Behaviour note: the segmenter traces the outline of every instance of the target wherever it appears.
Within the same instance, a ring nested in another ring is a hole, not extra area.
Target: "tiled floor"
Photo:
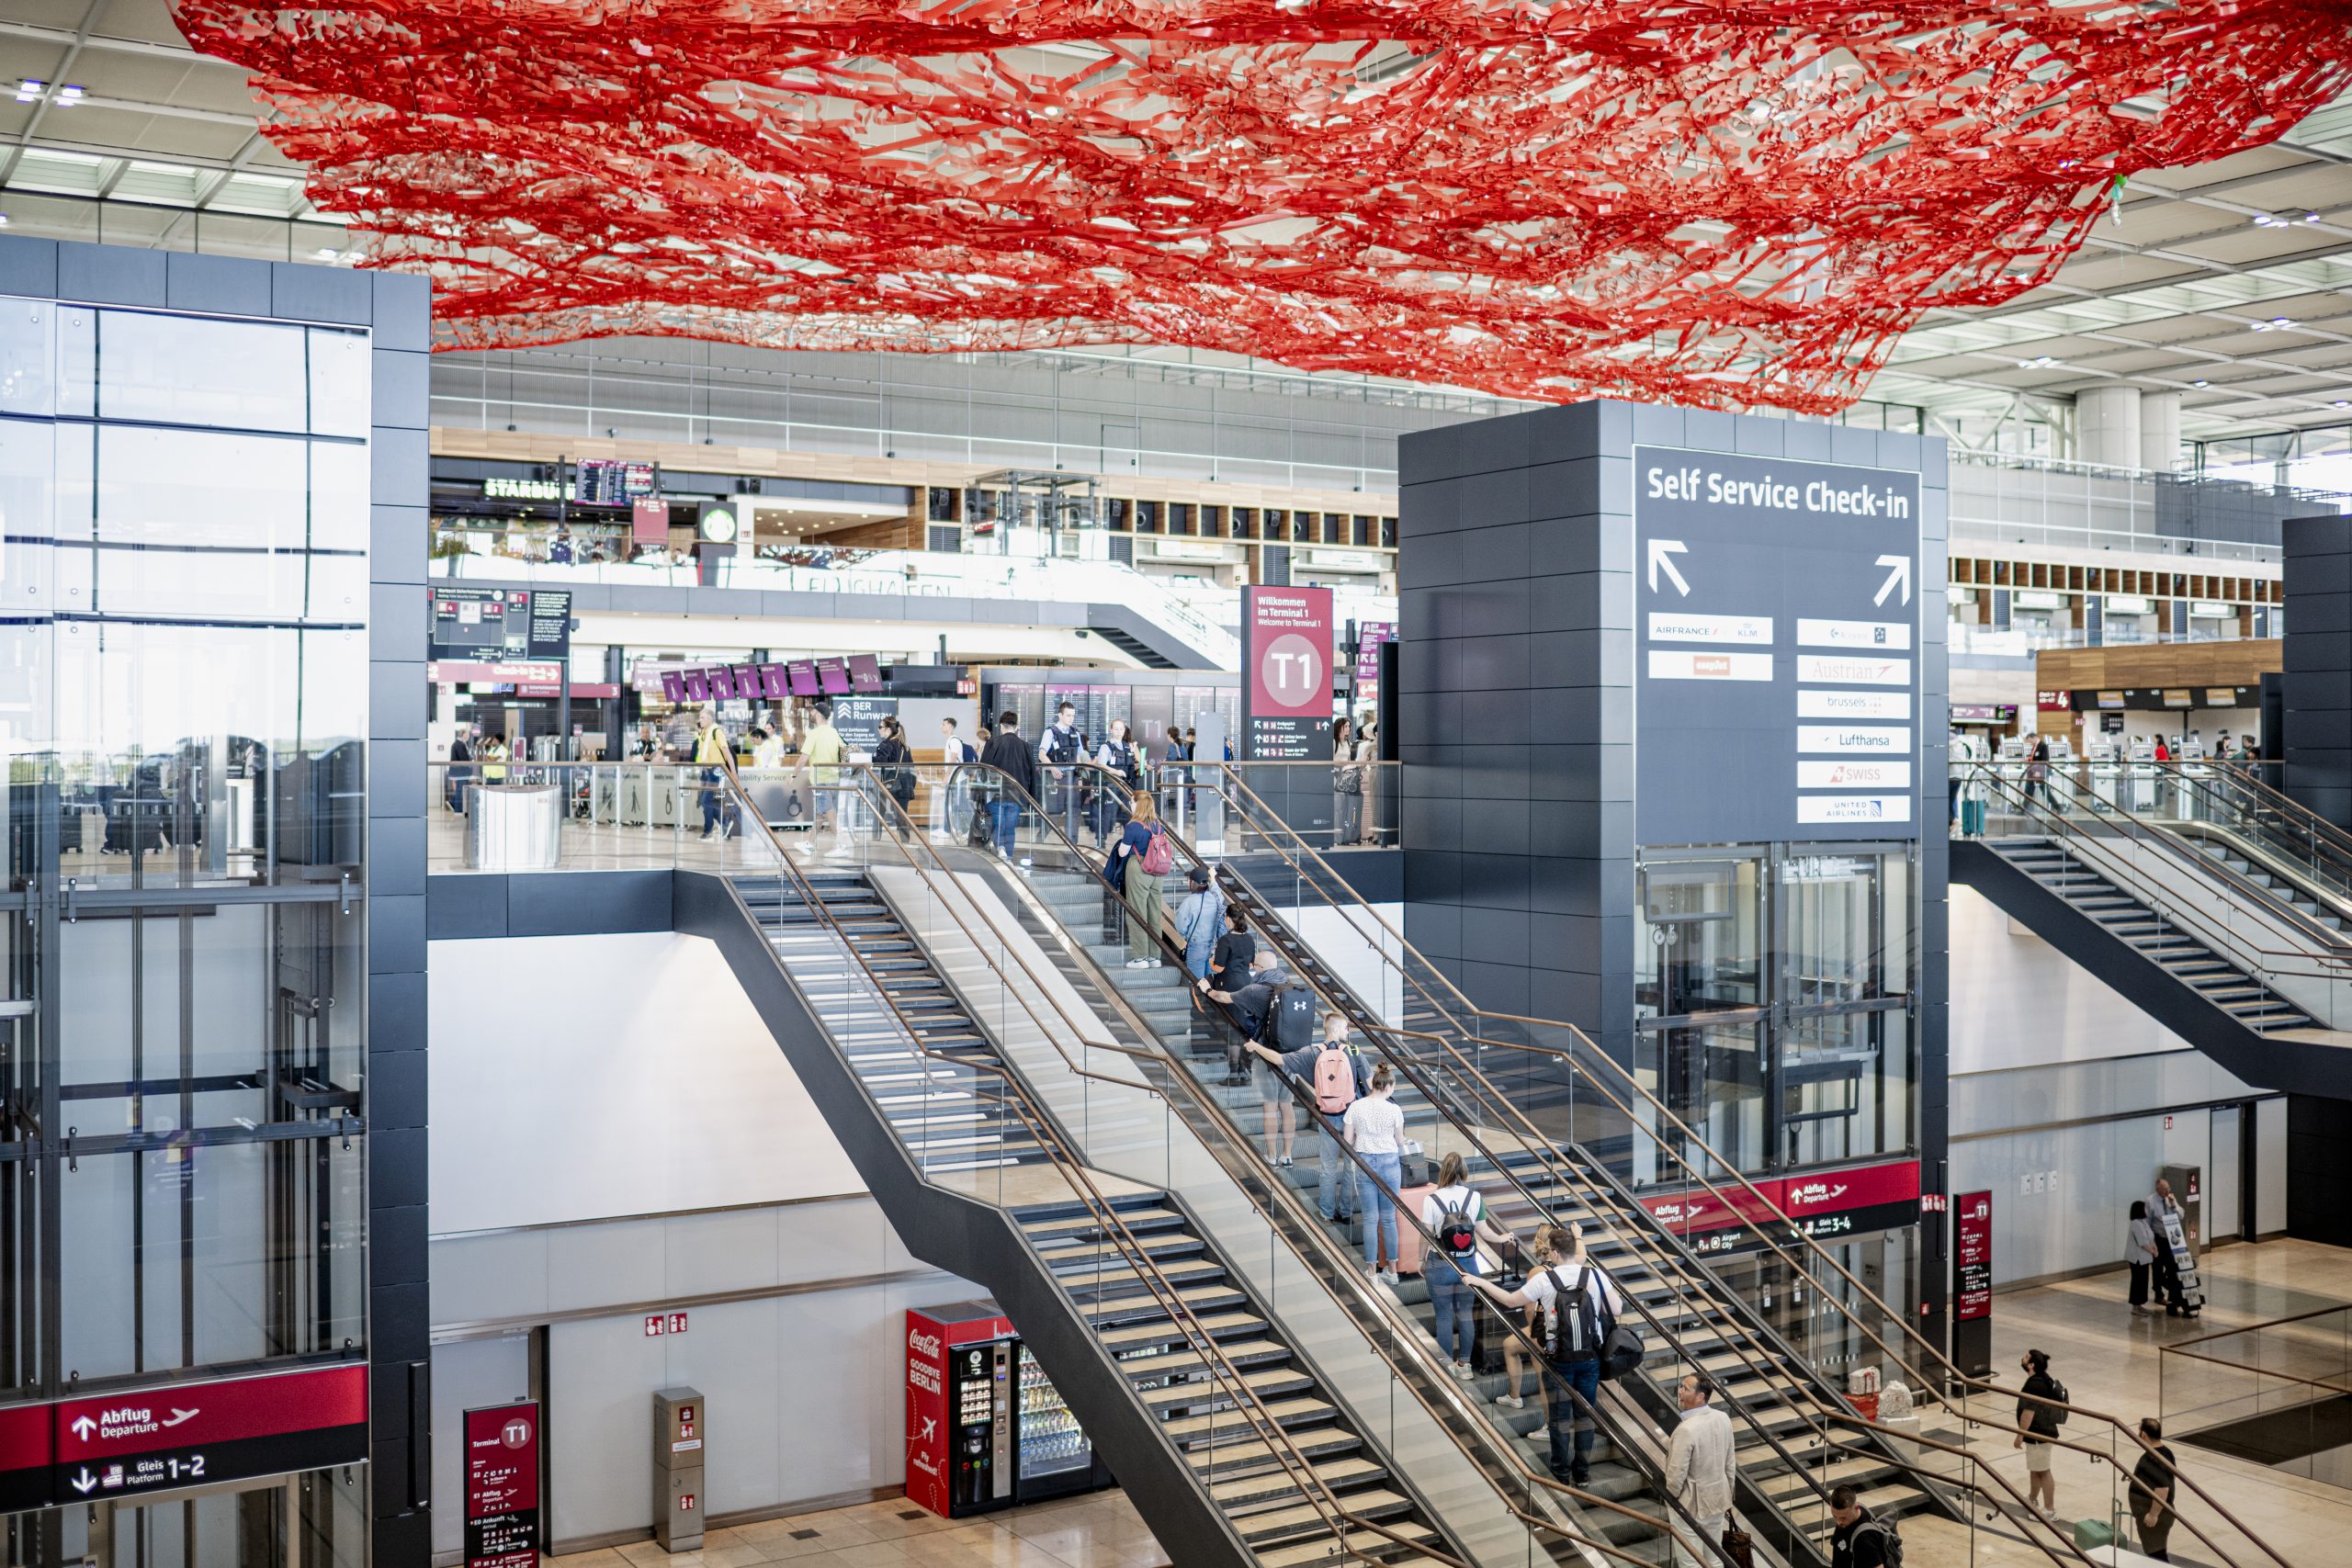
[[[2048,1350],[2075,1404],[2136,1422],[2142,1415],[2157,1414],[2159,1346],[2352,1300],[2352,1252],[2293,1240],[2223,1247],[2201,1259],[2210,1302],[2200,1319],[2133,1318],[2128,1311],[2122,1270],[1995,1298],[1993,1366],[2013,1385],[2018,1358],[2028,1346]],[[2352,1562],[2352,1493],[2175,1442],[2184,1472],[2293,1568]],[[2057,1471],[2059,1513],[2067,1517],[2108,1517],[2108,1490],[2090,1460],[2062,1459]],[[2276,1568],[2276,1562],[2193,1501],[2186,1512],[2242,1568]],[[1975,1452],[2024,1488],[2024,1461],[2005,1438],[1974,1442]],[[2189,1540],[2184,1528],[2173,1536],[2175,1558],[2211,1562],[2222,1555]]]
[[[902,1498],[710,1532],[701,1551],[670,1554],[650,1542],[544,1561],[557,1568],[736,1568],[770,1562],[790,1562],[797,1568],[1162,1568],[1170,1562],[1121,1492],[1110,1492],[1043,1504],[969,1520],[943,1520]]]

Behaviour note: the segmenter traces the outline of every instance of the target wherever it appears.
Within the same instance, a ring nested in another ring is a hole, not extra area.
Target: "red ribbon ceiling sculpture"
[[[379,235],[382,264],[434,270],[447,347],[511,346],[616,333],[675,334],[805,349],[986,350],[1158,341],[1557,400],[1591,392],[1715,406],[1831,411],[1856,397],[1896,335],[1929,306],[1996,303],[2046,280],[2113,200],[2118,175],[2210,159],[2267,141],[2345,87],[2352,57],[2352,0],[379,0],[373,5],[175,0],[187,39],[254,72],[278,147],[311,166],[312,201]]]

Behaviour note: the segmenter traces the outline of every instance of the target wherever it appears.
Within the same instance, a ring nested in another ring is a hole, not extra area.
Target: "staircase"
[[[1171,1193],[1071,1167],[1063,1138],[1008,1069],[989,1035],[858,869],[736,878],[680,876],[680,927],[716,939],[911,1252],[982,1285],[1004,1305],[1164,1545],[1178,1561],[1293,1566],[1356,1552],[1372,1562],[1415,1562],[1454,1548],[1214,1244]]]
[[[2251,885],[2281,907],[2291,909],[2332,931],[2352,937],[2352,922],[2333,900],[2323,903],[2303,878],[2283,874],[2265,860],[2256,860],[2227,840],[2183,834],[2199,854],[2233,874],[2239,881]]]
[[[1984,847],[2114,937],[2182,987],[2256,1034],[2306,1026],[2312,1021],[2285,999],[2056,844],[2041,840],[2008,840],[1989,841]]]

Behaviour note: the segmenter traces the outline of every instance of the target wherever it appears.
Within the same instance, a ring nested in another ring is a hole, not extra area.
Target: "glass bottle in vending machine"
[[[1112,1484],[1074,1414],[993,1302],[980,1301],[908,1312],[908,1495],[933,1511],[953,1518]]]

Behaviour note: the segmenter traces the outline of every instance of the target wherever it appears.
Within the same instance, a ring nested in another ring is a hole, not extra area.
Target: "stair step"
[[[1213,1365],[1200,1350],[1189,1348],[1149,1349],[1120,1359],[1120,1370],[1132,1380],[1175,1376]],[[1224,1364],[1245,1368],[1266,1365],[1288,1359],[1292,1353],[1289,1347],[1277,1341],[1262,1339],[1219,1341],[1222,1361],[1215,1364],[1216,1377],[1225,1376]]]
[[[1412,1548],[1397,1546],[1395,1538],[1399,1537],[1415,1543],[1433,1542],[1435,1531],[1427,1526],[1407,1518],[1386,1525],[1393,1536],[1370,1530],[1351,1530],[1337,1541],[1319,1538],[1302,1544],[1259,1551],[1257,1557],[1263,1568],[1306,1568],[1336,1562],[1351,1562],[1365,1557],[1379,1561],[1385,1554],[1412,1553]]]
[[[1321,1506],[1306,1503],[1242,1515],[1233,1521],[1247,1544],[1274,1542],[1305,1531],[1315,1531],[1321,1545],[1327,1517]],[[1411,1506],[1402,1495],[1385,1488],[1374,1488],[1348,1493],[1340,1500],[1349,1515],[1356,1518],[1379,1520],[1385,1516],[1406,1512]]]

